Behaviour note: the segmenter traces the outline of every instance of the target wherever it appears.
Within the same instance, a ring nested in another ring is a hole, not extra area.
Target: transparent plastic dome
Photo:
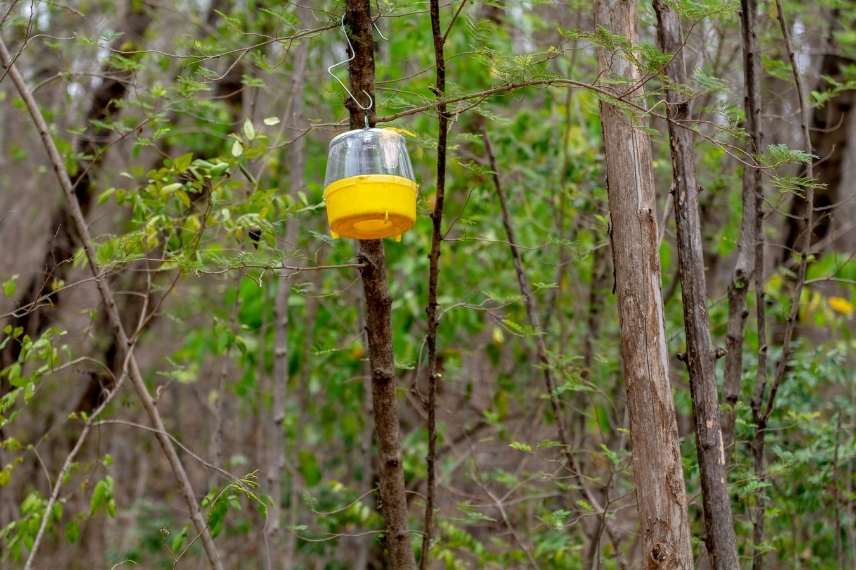
[[[402,177],[411,180],[415,180],[404,138],[393,130],[376,128],[351,130],[341,134],[332,139],[329,146],[328,159],[325,180],[325,187],[339,180],[359,175],[389,175]]]
[[[325,181],[324,197],[328,220],[332,235],[358,239],[374,239],[393,237],[397,239],[415,224],[418,186],[415,181],[404,138],[394,130],[373,128],[348,131],[334,138],[330,143]]]

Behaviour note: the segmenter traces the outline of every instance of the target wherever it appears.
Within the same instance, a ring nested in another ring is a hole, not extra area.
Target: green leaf
[[[231,153],[233,157],[240,157],[243,153],[243,146],[239,140],[235,140],[231,148]]]
[[[521,442],[515,441],[511,443],[508,446],[516,450],[521,451],[528,453],[532,453],[532,449],[531,445]]]
[[[180,173],[183,172],[189,168],[193,160],[193,153],[187,153],[173,159],[173,165],[176,171]]]
[[[99,195],[97,199],[97,204],[101,205],[105,203],[110,197],[112,195],[116,192],[116,187],[110,187]]]
[[[15,295],[17,288],[16,280],[18,277],[17,273],[2,283],[3,294],[7,297],[11,297]]]
[[[600,446],[602,451],[612,464],[614,466],[618,466],[620,463],[620,458],[617,453],[613,451],[605,445],[601,444]]]
[[[789,148],[786,144],[773,144],[768,146],[766,152],[760,156],[760,162],[766,166],[775,167],[793,163],[807,163],[811,161],[813,157],[808,153],[802,150]]]
[[[108,475],[97,483],[94,488],[90,500],[90,507],[89,516],[91,517],[103,508],[104,508],[111,517],[115,516],[116,512],[116,505],[113,496],[113,492],[114,482],[112,477]]]
[[[170,544],[170,548],[174,553],[178,553],[182,549],[187,538],[188,532],[188,528],[185,526],[181,531],[174,536]]]
[[[263,120],[264,124],[269,126],[273,126],[278,124],[280,123],[280,119],[275,116],[271,116],[273,117],[268,117]]]
[[[78,540],[80,536],[80,527],[78,523],[74,520],[67,522],[64,529],[66,538],[71,544],[75,544]]]
[[[175,194],[184,207],[190,208],[191,204],[191,201],[187,193],[183,191],[179,191]]]
[[[26,379],[22,375],[22,368],[20,362],[13,362],[5,371],[6,375],[10,384],[14,387],[21,387],[26,384]]]

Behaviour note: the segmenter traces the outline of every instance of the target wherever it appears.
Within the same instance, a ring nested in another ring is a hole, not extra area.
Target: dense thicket
[[[856,566],[856,342],[853,337],[856,296],[856,118],[856,5],[853,0],[777,1],[328,0],[311,2],[95,0],[65,3],[0,0],[0,568],[277,568],[846,569]],[[368,123],[404,134],[420,187],[416,225],[398,241],[332,239],[322,203],[327,144],[336,134]]]

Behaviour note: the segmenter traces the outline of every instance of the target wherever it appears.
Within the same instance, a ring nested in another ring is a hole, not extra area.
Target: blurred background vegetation
[[[1,33],[46,116],[86,211],[100,261],[114,289],[150,390],[180,451],[227,568],[263,568],[272,483],[279,486],[283,540],[294,568],[383,568],[382,519],[378,511],[361,289],[353,241],[329,237],[322,199],[327,142],[348,125],[343,92],[325,68],[346,56],[340,2],[86,0],[66,2],[0,2]],[[437,531],[431,553],[436,568],[583,568],[591,540],[586,531],[599,515],[612,521],[600,543],[600,568],[641,568],[612,269],[598,94],[585,88],[539,85],[453,103],[440,277]],[[819,218],[813,257],[800,304],[795,352],[768,426],[768,480],[757,479],[748,445],[755,431],[749,406],[758,345],[755,320],[747,320],[743,394],[736,406],[736,440],[728,473],[740,555],[747,565],[752,543],[750,511],[760,495],[767,496],[767,568],[853,568],[856,563],[854,488],[856,241],[856,121],[852,117],[856,76],[856,6],[851,0],[786,1],[800,71],[811,91]],[[80,432],[121,369],[103,312],[40,142],[9,79],[0,82],[0,264],[3,366],[0,411],[0,568],[21,568],[34,542],[54,483]],[[126,385],[102,413],[64,477],[35,568],[196,567],[204,557],[169,471],[136,398]],[[399,242],[386,240],[405,476],[414,532],[419,532],[425,489],[425,305],[437,150],[433,50],[427,2],[380,0],[372,6],[376,19],[376,111],[405,136],[420,185],[418,222]],[[734,0],[677,1],[684,23],[694,119],[711,325],[716,346],[724,346],[728,288],[739,231],[743,110],[739,6]],[[621,48],[596,31],[589,2],[538,0],[441,2],[447,38],[447,98],[514,83],[562,76],[591,84],[599,79],[594,47]],[[765,160],[768,326],[775,363],[795,276],[793,223],[800,201],[802,149],[795,92],[772,3],[762,3],[759,21]],[[665,122],[651,116],[662,237],[661,253],[666,330],[693,534],[704,536],[687,369],[677,356],[686,351],[670,198],[671,170]],[[489,130],[543,328],[574,448],[586,483],[606,498],[604,515],[578,496],[555,448],[555,419],[546,398],[479,131]],[[277,322],[274,311],[283,259],[289,264],[285,421],[273,421]],[[640,1],[638,56],[651,109],[662,104],[663,82],[652,7]],[[304,149],[302,170],[295,175],[289,153],[299,143]],[[300,49],[307,59],[299,91],[293,88]],[[272,480],[268,475],[280,454],[286,468]],[[703,543],[696,541],[698,567],[706,567]]]

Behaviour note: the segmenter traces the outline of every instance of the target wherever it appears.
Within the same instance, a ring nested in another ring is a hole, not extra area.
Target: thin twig
[[[127,376],[128,361],[132,352],[132,348],[127,352],[120,376],[102,403],[92,413],[86,420],[83,428],[74,446],[67,456],[59,473],[44,511],[37,534],[34,540],[25,564],[25,570],[31,570],[34,561],[48,524],[53,506],[57,501],[66,475],[83,445],[95,421],[102,412],[111,402],[122,386]]]
[[[447,40],[448,36],[452,29],[457,19],[461,13],[468,0],[461,0],[442,37],[441,46],[444,45]],[[432,12],[432,23],[433,21],[433,10]],[[433,7],[433,1],[432,4]]]

